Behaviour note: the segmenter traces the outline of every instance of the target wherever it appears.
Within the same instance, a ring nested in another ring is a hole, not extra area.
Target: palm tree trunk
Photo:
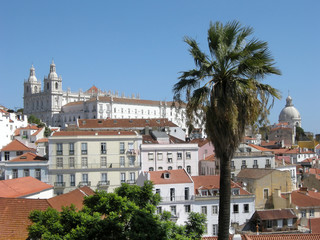
[[[229,238],[230,213],[230,209],[231,187],[231,166],[230,168],[231,156],[233,154],[223,154],[223,156],[220,160],[220,187],[219,194],[220,192],[219,205],[219,217],[218,236],[218,240],[228,240]]]

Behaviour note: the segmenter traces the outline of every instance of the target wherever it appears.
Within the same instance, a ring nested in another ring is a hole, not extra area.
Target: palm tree
[[[280,71],[274,66],[274,61],[269,53],[267,43],[254,38],[248,39],[253,33],[253,29],[249,27],[242,27],[238,21],[232,21],[224,25],[219,22],[211,23],[208,32],[209,56],[200,50],[196,41],[186,36],[185,41],[190,47],[189,51],[194,59],[196,68],[182,73],[173,89],[175,101],[182,101],[181,95],[185,95],[187,103],[186,111],[189,122],[199,121],[205,125],[205,130],[208,137],[215,147],[215,153],[220,162],[220,187],[218,239],[229,239],[231,180],[231,170],[230,163],[234,153],[244,136],[245,127],[252,125],[265,118],[275,98],[280,98],[279,92],[270,86],[261,82],[267,75],[274,74],[281,75]]]

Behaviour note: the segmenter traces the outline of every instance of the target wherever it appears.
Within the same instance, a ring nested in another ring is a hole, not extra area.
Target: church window
[[[47,83],[47,89],[49,89],[49,83]]]
[[[56,81],[55,85],[55,88],[58,89],[58,83]]]

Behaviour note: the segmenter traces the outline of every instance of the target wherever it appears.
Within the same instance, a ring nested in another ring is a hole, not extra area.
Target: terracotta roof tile
[[[262,221],[263,220],[268,220],[285,219],[290,219],[297,218],[297,217],[293,212],[291,209],[282,209],[278,210],[278,209],[276,210],[266,210],[256,211],[256,213]]]
[[[299,234],[274,234],[256,235],[245,235],[241,238],[244,240],[319,240],[320,238],[320,234],[316,234],[303,233]]]
[[[15,198],[23,197],[26,196],[46,190],[53,188],[53,186],[40,181],[32,177],[23,177],[19,178],[7,180],[4,180],[0,181],[0,197]]]
[[[256,145],[252,144],[247,144],[250,146],[256,149],[262,151],[271,152],[274,150],[266,148]]]
[[[132,131],[59,131],[61,132],[56,132],[51,136],[107,136],[124,135],[136,135],[136,132]]]
[[[207,157],[203,160],[208,161],[215,161],[215,154],[211,154],[213,155],[205,156]]]
[[[33,149],[26,146],[26,145],[19,141],[15,139],[7,145],[2,148],[1,151],[30,151]]]
[[[291,194],[291,199],[293,204],[299,207],[319,207],[320,205],[320,193],[317,193],[313,191],[304,191],[296,190],[298,191],[293,191]]]
[[[207,138],[203,139],[202,138],[200,139],[193,139],[189,142],[192,143],[197,143],[199,147],[201,147],[210,142],[209,141]]]
[[[9,162],[39,162],[39,161],[41,162],[46,161],[44,162],[49,161],[46,158],[42,157],[30,152],[28,152],[26,153],[21,155],[15,158],[8,161]]]
[[[149,172],[150,176],[150,181],[151,181],[155,184],[171,184],[188,183],[192,183],[192,179],[190,177],[184,169],[177,169],[179,170],[175,170],[157,171],[151,171]],[[169,173],[170,175],[170,177],[169,178],[165,178],[165,173]]]
[[[63,206],[69,206],[72,204],[79,210],[83,208],[83,201],[85,196],[87,196],[94,195],[94,191],[90,188],[86,186],[85,187],[79,188],[72,191],[68,193],[53,197],[53,198],[48,199],[48,201],[52,208],[59,210],[57,211],[61,211]]]
[[[32,136],[36,136],[37,135],[41,132],[43,128],[39,128],[37,131],[32,134]]]
[[[40,139],[39,139],[35,142],[38,143],[48,142],[48,138],[42,138]]]
[[[28,235],[27,227],[31,224],[31,221],[27,218],[32,210],[46,210],[49,206],[47,200],[43,199],[33,199],[11,198],[0,198],[0,231],[1,239],[9,239],[13,240],[16,239],[18,240],[27,239]]]
[[[312,233],[316,233],[320,234],[320,218],[310,218],[310,221],[309,219],[308,223],[309,230],[310,228],[309,222],[311,224],[311,231]]]
[[[26,127],[22,127],[18,129],[20,130],[38,130],[39,128],[37,126],[30,124]]]

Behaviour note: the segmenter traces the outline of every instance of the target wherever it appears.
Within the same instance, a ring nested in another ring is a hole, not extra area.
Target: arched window
[[[49,91],[49,83],[47,83],[47,88]]]
[[[56,91],[58,88],[58,83],[56,81],[55,85]]]
[[[34,87],[34,92],[37,93],[37,86]]]
[[[154,169],[155,168],[151,167],[150,166],[149,171],[154,171]]]

